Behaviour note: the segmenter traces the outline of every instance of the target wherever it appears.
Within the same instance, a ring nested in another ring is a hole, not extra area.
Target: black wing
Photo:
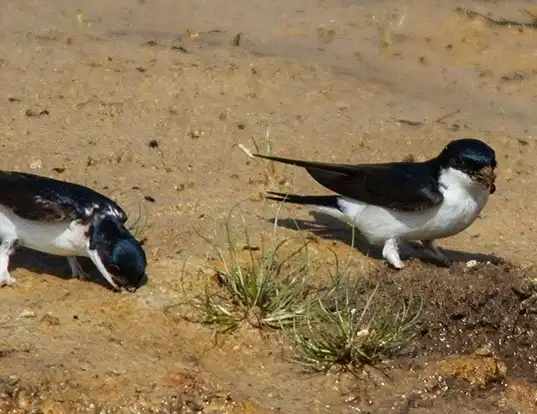
[[[315,180],[327,188],[343,196],[375,205],[403,211],[414,211],[432,207],[440,203],[443,199],[443,195],[439,190],[437,180],[438,170],[433,162],[415,163],[407,162],[380,164],[348,165],[303,161],[255,154],[256,156],[278,162],[304,167]]]
[[[0,171],[0,204],[12,209],[18,216],[29,220],[52,221],[61,221],[88,218],[96,208],[110,209],[112,214],[116,214],[124,223],[128,216],[116,203],[105,196],[84,186],[54,179],[27,173],[7,171]]]

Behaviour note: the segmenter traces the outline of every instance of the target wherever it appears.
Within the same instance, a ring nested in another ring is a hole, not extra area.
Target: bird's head
[[[495,185],[496,175],[495,171],[497,164],[494,150],[487,144],[477,139],[467,138],[452,141],[447,144],[438,157],[442,168],[451,168],[461,172],[469,176],[472,181],[481,183],[489,189],[490,194],[494,193],[496,189]]]
[[[114,216],[105,215],[95,218],[92,224],[90,239],[90,247],[89,251],[90,257],[101,273],[112,286],[118,290],[123,289],[133,292],[141,285],[146,276],[146,269],[147,263],[145,253],[139,242],[135,239],[125,227],[123,222],[118,218]]]

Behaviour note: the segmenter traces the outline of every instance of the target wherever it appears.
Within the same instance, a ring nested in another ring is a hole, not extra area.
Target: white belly
[[[442,184],[441,189],[444,199],[438,206],[420,211],[406,212],[388,209],[345,198],[339,200],[341,218],[357,228],[371,243],[382,243],[391,238],[397,238],[401,240],[430,240],[448,237],[461,232],[474,222],[484,207],[489,197],[489,190],[483,185],[472,180],[458,170],[446,170],[440,180]]]
[[[65,256],[77,255],[78,256],[86,256],[87,240],[83,233],[88,227],[75,224],[68,221],[49,223],[23,219],[14,214],[12,210],[4,207],[0,205],[0,240],[5,241],[18,240],[19,244],[25,247],[35,250],[51,254]]]

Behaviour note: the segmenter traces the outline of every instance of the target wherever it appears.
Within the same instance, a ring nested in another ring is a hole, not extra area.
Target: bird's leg
[[[383,248],[382,253],[383,257],[396,269],[403,269],[404,265],[400,258],[398,248],[398,241],[395,237],[386,241]]]
[[[89,279],[89,275],[85,272],[79,262],[75,256],[69,256],[68,255],[67,260],[71,269],[72,275],[73,277],[81,280],[85,280]]]
[[[423,246],[425,251],[427,252],[442,265],[448,267],[451,265],[451,262],[443,253],[439,251],[435,244],[435,240],[422,240],[421,242]]]
[[[0,286],[13,285],[17,284],[17,281],[10,274],[8,270],[9,264],[10,255],[14,252],[17,246],[17,240],[4,240],[0,245]]]

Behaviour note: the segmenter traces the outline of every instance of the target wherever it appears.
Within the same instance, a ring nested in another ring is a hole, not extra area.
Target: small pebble
[[[39,111],[35,110],[30,108],[25,111],[25,115],[28,117],[36,117],[46,115],[50,115],[50,112],[46,109]]]
[[[25,318],[29,319],[31,318],[35,318],[36,315],[35,312],[27,310],[24,310],[20,315],[21,318]]]
[[[475,260],[471,260],[467,262],[466,261],[466,266],[469,268],[475,267],[477,265],[477,261]]]
[[[37,169],[42,168],[42,163],[41,159],[35,159],[35,158],[31,160],[30,164],[30,168],[33,169]]]

